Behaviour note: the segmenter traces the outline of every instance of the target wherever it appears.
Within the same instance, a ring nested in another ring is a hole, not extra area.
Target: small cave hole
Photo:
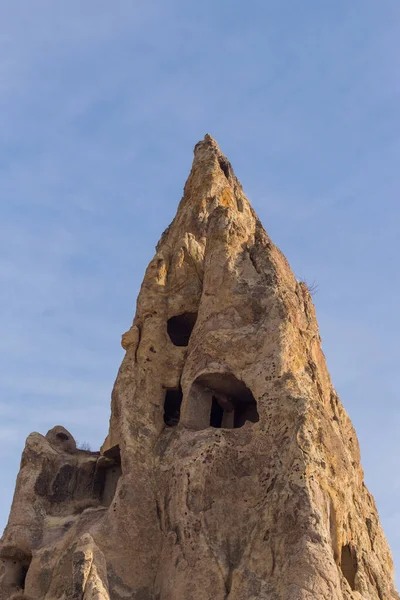
[[[119,445],[117,445],[104,452],[104,455],[99,459],[95,477],[94,487],[94,491],[103,506],[110,506],[114,498],[119,478],[122,474],[120,449]]]
[[[229,179],[230,171],[230,165],[228,161],[225,157],[219,157],[218,160],[219,165],[224,174],[227,179]]]
[[[69,436],[64,433],[60,432],[56,434],[56,436],[57,438],[63,441],[66,441],[70,439]]]
[[[187,346],[197,318],[197,313],[188,312],[170,318],[167,323],[167,331],[172,343],[176,346]]]
[[[164,407],[164,422],[167,427],[172,427],[176,426],[179,422],[180,418],[180,412],[183,395],[180,385],[178,389],[167,389],[165,394]]]
[[[355,578],[357,570],[357,565],[356,556],[354,551],[349,545],[345,545],[342,549],[341,556],[341,569],[343,574],[350,586],[353,591],[355,590]]]

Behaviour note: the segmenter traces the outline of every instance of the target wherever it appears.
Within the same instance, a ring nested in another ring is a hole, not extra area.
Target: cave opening
[[[2,581],[2,589],[7,591],[10,593],[22,592],[24,590],[26,578],[31,561],[31,557],[23,556],[19,557],[1,557],[1,566],[0,573]]]
[[[172,427],[176,426],[179,422],[180,418],[180,413],[183,395],[182,390],[180,385],[179,388],[171,389],[167,389],[165,394],[164,407],[164,422],[167,427]]]
[[[352,549],[348,543],[347,545],[343,546],[341,554],[341,569],[345,578],[349,584],[351,589],[355,591],[355,578],[357,570],[357,565],[355,553]]]
[[[224,410],[223,409],[220,405],[214,395],[212,398],[211,412],[210,415],[210,426],[216,428],[221,428],[224,414]]]
[[[167,323],[167,331],[172,343],[176,346],[187,346],[193,329],[197,319],[197,313],[191,312],[187,312],[182,314],[171,317]]]
[[[18,575],[17,580],[17,585],[22,589],[26,588],[25,587],[26,577],[28,572],[29,566],[29,564],[21,564],[19,567]]]
[[[255,423],[259,421],[259,417],[257,409],[257,403],[251,391],[244,382],[238,379],[231,373],[207,373],[198,377],[193,384],[189,396],[186,419],[190,426],[200,429],[210,427],[228,429],[240,428],[248,421]]]

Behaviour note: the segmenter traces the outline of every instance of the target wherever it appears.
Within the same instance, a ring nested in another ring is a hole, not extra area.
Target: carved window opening
[[[100,501],[103,506],[110,506],[114,498],[119,478],[122,474],[120,449],[119,445],[117,445],[104,452],[104,455],[99,458],[95,477],[94,488],[95,495],[100,499]]]
[[[29,566],[29,564],[21,564],[19,565],[17,585],[23,589],[25,588],[26,577],[28,572]]]
[[[1,559],[2,567],[0,570],[0,574],[2,575],[2,589],[11,594],[24,591],[25,583],[31,559],[27,557],[21,558],[22,559],[5,557]]]
[[[188,312],[170,318],[167,323],[167,331],[172,343],[176,346],[187,346],[197,318],[197,313]]]
[[[259,421],[256,401],[252,393],[245,383],[229,373],[209,373],[198,377],[191,388],[185,421],[190,426],[200,429],[209,427],[229,429],[240,428],[248,421],[255,423]]]
[[[353,548],[349,545],[345,545],[342,549],[341,556],[341,569],[351,589],[355,591],[355,578],[357,570],[357,562],[355,552]]]
[[[167,389],[165,394],[164,407],[164,422],[167,427],[174,427],[179,423],[181,406],[183,396],[181,387],[175,389]]]

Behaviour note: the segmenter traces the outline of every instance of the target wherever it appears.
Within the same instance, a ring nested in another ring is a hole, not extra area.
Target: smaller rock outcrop
[[[74,438],[64,427],[56,426],[44,436],[35,432],[28,437],[22,457],[9,523],[2,540],[0,555],[0,600],[22,597],[29,567],[30,592],[34,598],[57,597],[56,589],[52,593],[50,573],[56,573],[70,591],[69,599],[108,600],[106,568],[104,557],[89,534],[84,533],[104,512],[111,503],[121,471],[119,456],[109,457],[77,448]],[[57,550],[71,539],[70,558],[59,562],[57,556]],[[41,547],[33,554],[32,549]]]

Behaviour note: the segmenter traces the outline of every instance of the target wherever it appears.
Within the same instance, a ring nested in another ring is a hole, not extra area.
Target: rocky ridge
[[[78,450],[71,434],[59,425],[43,436],[33,432],[26,441],[9,520],[0,545],[0,599],[64,600],[399,600],[393,584],[393,560],[378,519],[374,501],[364,484],[356,433],[329,379],[312,300],[306,285],[297,281],[282,253],[271,241],[251,207],[230,164],[210,135],[195,146],[193,166],[174,220],[162,236],[144,277],[132,326],[121,338],[125,353],[113,390],[109,433],[99,453]]]

